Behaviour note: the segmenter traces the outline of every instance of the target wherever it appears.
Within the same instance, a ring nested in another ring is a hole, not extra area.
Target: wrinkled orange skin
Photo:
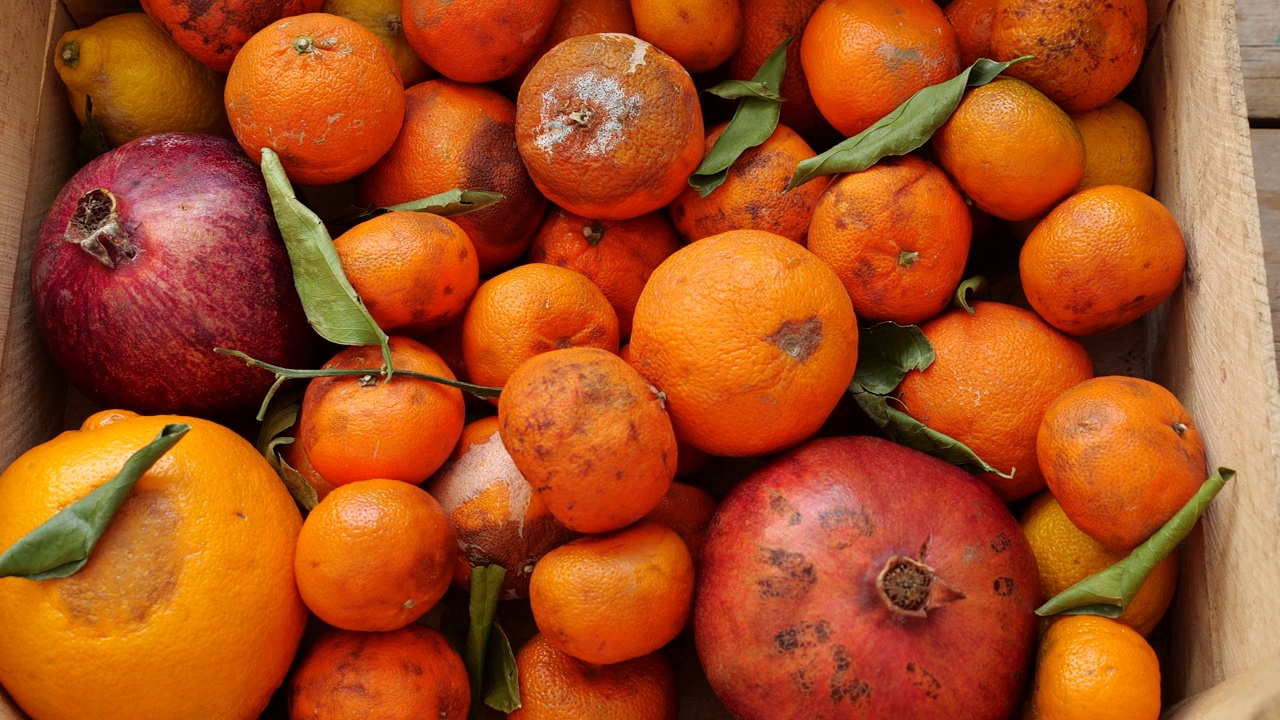
[[[948,305],[963,275],[973,232],[969,207],[944,172],[924,159],[909,155],[883,159],[866,171],[841,175],[829,186],[817,204],[809,230],[808,249],[832,266],[849,293],[856,315],[864,322],[892,321],[902,325],[917,324],[938,314]]]
[[[584,217],[607,220],[635,217],[664,207],[680,193],[703,155],[703,116],[691,76],[673,58],[643,40],[624,34],[606,33],[574,37],[553,48],[536,63],[521,87],[516,106],[516,142],[533,182],[554,203]]]
[[[430,66],[452,80],[469,83],[487,83],[511,74],[532,57],[543,41],[560,6],[560,0],[419,0],[404,0],[402,11],[405,37],[416,53]]]
[[[320,12],[324,0],[141,0],[142,9],[158,25],[169,33],[180,47],[199,61],[217,72],[226,73],[240,49],[255,33],[278,19],[306,13]]]
[[[790,2],[778,2],[774,0],[740,0],[744,22],[743,37],[738,49],[729,59],[726,65],[730,78],[749,80],[784,39],[791,37],[791,43],[788,47],[780,93],[787,100],[782,104],[780,122],[803,135],[813,144],[834,135],[834,131],[822,116],[811,96],[800,58],[800,41],[810,17],[822,0],[794,0]]]
[[[516,654],[516,665],[520,681],[521,707],[507,715],[508,720],[562,720],[566,718],[591,718],[595,720],[676,720],[678,700],[676,678],[670,663],[662,653],[656,652],[623,662],[600,666],[584,662],[558,650],[540,633],[531,638]]]
[[[547,204],[532,182],[514,146],[515,106],[490,88],[467,85],[447,80],[431,80],[410,88],[406,93],[405,125],[386,155],[356,181],[357,200],[363,205],[387,206],[415,200],[457,188],[498,192],[506,198],[492,206],[450,219],[464,231],[475,246],[482,277],[509,266],[526,250]]]
[[[549,552],[535,567],[530,586],[530,602],[534,618],[546,641],[561,651],[589,663],[607,665],[653,653],[676,637],[686,624],[691,611],[694,583],[693,559],[677,532],[663,525],[645,521],[615,532],[584,537]]]
[[[1208,477],[1203,441],[1189,414],[1173,394],[1159,385],[1137,378],[1108,375],[1079,384],[1059,396],[1047,409],[1037,437],[1037,454],[1048,485],[1072,523],[1110,550],[1125,554],[1144,541],[1187,503]]]
[[[621,33],[635,35],[636,31],[629,0],[562,0],[558,11],[542,44],[520,70],[505,78],[500,84],[509,96],[515,96],[533,64],[552,48],[569,38],[596,33]]]
[[[1032,711],[1036,720],[1157,720],[1161,709],[1161,687],[1159,661],[1154,651],[1141,635],[1117,621],[1093,615],[1070,615],[1057,618],[1044,634],[1038,656]]]
[[[968,67],[978,59],[992,57],[990,45],[991,29],[996,7],[997,0],[955,0],[944,7],[944,14],[954,29],[960,46],[961,67]]]
[[[738,0],[631,0],[637,36],[653,44],[676,59],[684,68],[693,73],[705,72],[719,66],[733,54],[741,42],[744,25],[742,10]]]

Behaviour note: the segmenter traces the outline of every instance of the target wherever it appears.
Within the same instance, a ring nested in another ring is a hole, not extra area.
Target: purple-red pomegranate
[[[275,376],[231,357],[215,354],[214,347],[233,348],[270,363],[298,367],[312,364],[318,343],[305,318],[260,170],[232,139],[173,132],[139,138],[91,161],[64,186],[47,214],[33,254],[31,278],[36,321],[56,361],[70,382],[96,402],[148,414],[167,413],[227,417],[257,406]]]
[[[1016,710],[1029,674],[1040,589],[1035,561],[1019,525],[991,489],[971,475],[947,463],[881,439],[866,437],[815,439],[763,467],[734,488],[715,513],[702,555],[694,622],[697,649],[712,687],[731,713],[743,720],[840,720],[856,718],[1004,720]]]

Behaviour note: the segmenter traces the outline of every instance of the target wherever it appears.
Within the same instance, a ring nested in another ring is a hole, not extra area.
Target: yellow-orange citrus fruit
[[[1154,179],[1154,162],[1152,142],[1146,121],[1136,109],[1119,99],[1114,99],[1094,109],[1069,115],[1081,134],[1085,148],[1085,172],[1078,189],[1115,184],[1124,185],[1148,194],[1152,191]]]
[[[562,720],[566,718],[597,718],[601,720],[675,720],[677,716],[677,688],[675,675],[669,661],[660,653],[656,652],[619,663],[596,665],[582,661],[555,648],[542,634],[530,639],[516,654],[516,664],[520,685],[521,707],[508,715],[508,720]]]
[[[742,10],[738,0],[630,0],[637,36],[653,44],[674,58],[690,72],[705,72],[719,66],[733,54],[740,44],[744,26]]]
[[[1072,615],[1056,619],[1043,636],[1037,662],[1033,700],[1035,716],[1039,720],[1156,720],[1160,714],[1161,702],[1160,669],[1156,654],[1142,636],[1127,626],[1116,621],[1092,615]]]
[[[417,56],[405,37],[401,9],[401,0],[324,0],[321,11],[355,20],[367,28],[380,38],[393,57],[400,72],[403,85],[408,88],[435,75],[422,59]]]

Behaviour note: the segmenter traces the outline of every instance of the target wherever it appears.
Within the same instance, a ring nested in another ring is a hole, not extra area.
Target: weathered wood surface
[[[1280,120],[1280,0],[1236,0],[1236,13],[1244,84],[1250,118]]]

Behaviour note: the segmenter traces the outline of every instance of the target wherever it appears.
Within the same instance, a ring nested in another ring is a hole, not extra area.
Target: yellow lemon
[[[429,78],[435,74],[428,65],[415,54],[404,35],[401,14],[401,0],[325,0],[321,11],[355,20],[378,36],[391,53],[399,69],[404,86],[409,87]]]
[[[1114,99],[1096,109],[1070,115],[1081,134],[1085,148],[1085,173],[1077,190],[1109,184],[1119,184],[1150,194],[1153,186],[1154,172],[1152,143],[1145,119],[1135,108],[1118,99]]]
[[[72,108],[83,126],[86,122],[86,99],[92,102],[92,114],[100,122],[107,140],[114,147],[144,135],[179,131],[231,135],[223,103],[224,76],[214,72],[187,54],[143,13],[126,13],[105,18],[88,27],[67,32],[59,40],[56,47],[54,64],[67,89]]]

